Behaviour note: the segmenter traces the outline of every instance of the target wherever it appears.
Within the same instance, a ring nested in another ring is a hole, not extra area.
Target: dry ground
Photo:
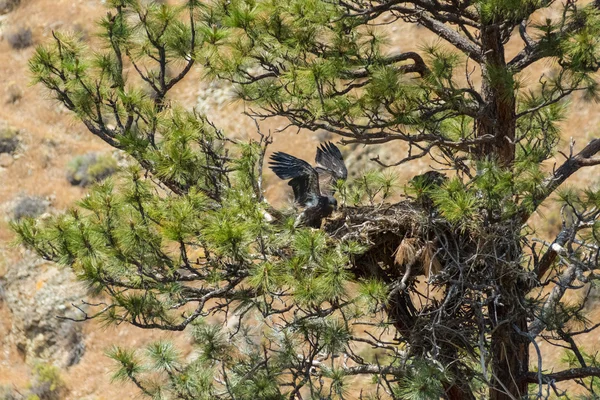
[[[23,144],[18,153],[20,157],[11,165],[0,170],[0,275],[20,258],[19,250],[7,244],[14,238],[7,224],[11,202],[21,194],[51,197],[53,207],[60,210],[68,207],[84,195],[85,190],[70,185],[65,178],[65,166],[73,156],[90,151],[109,151],[108,147],[90,134],[65,110],[49,99],[40,86],[31,86],[27,63],[33,52],[33,46],[19,51],[12,49],[6,39],[0,42],[0,123],[4,122],[22,131]],[[185,349],[190,349],[185,334],[167,334],[144,331],[127,325],[103,330],[94,322],[85,325],[87,350],[81,362],[63,373],[71,392],[68,399],[124,399],[135,398],[137,393],[134,387],[111,384],[109,379],[111,363],[104,355],[105,349],[114,343],[136,347],[160,337],[171,337]],[[24,0],[15,11],[0,18],[0,33],[10,32],[23,27],[32,28],[34,41],[38,44],[47,41],[53,29],[77,30],[90,34],[95,30],[94,22],[105,12],[100,0]],[[13,385],[18,388],[24,387],[29,379],[29,368],[6,341],[1,341],[8,333],[10,314],[5,306],[0,304],[0,385]],[[569,117],[563,124],[565,142],[570,137],[576,138],[579,148],[591,137],[597,134],[600,111],[597,105],[575,99]],[[243,104],[230,104],[223,107],[212,107],[209,117],[221,128],[239,137],[255,135],[254,123],[241,115]],[[306,159],[314,158],[314,148],[318,141],[314,133],[289,131],[277,134],[270,151],[284,150]],[[399,24],[390,28],[390,35],[403,51],[413,50],[424,43],[430,43],[437,40],[424,30]],[[180,83],[175,92],[176,99],[192,106],[196,103],[199,85],[199,73]],[[283,185],[276,182],[268,170],[266,184],[267,197],[279,203],[285,198]],[[421,160],[399,170],[400,182],[425,170],[428,163]],[[572,180],[578,185],[598,184],[597,172],[581,171]],[[275,130],[284,126],[286,121],[272,120],[262,124],[263,131]],[[584,339],[591,350],[598,350],[598,338],[595,334]],[[515,54],[522,45],[518,39],[509,44],[508,55]],[[534,68],[536,74],[549,68],[548,63],[540,63]],[[522,77],[526,83],[535,84],[537,74]],[[561,354],[547,354],[547,360],[557,361]],[[600,309],[590,315],[593,320],[600,320]],[[13,103],[8,100],[16,95],[21,97]],[[398,155],[402,155],[403,147],[398,145]]]

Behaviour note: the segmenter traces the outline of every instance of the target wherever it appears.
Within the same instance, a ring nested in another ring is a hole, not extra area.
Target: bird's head
[[[336,199],[333,196],[329,195],[327,197],[328,202],[328,206],[334,211],[337,211],[338,204]]]

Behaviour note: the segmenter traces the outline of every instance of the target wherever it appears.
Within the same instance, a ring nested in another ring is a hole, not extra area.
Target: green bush
[[[58,400],[63,399],[67,391],[66,386],[60,374],[59,368],[49,364],[40,363],[34,366],[34,378],[30,386],[29,392],[27,396],[27,400]]]
[[[115,173],[117,169],[117,164],[115,159],[109,155],[99,155],[95,153],[87,153],[87,154],[75,157],[74,159],[70,161],[67,167],[67,179],[72,185],[76,185],[84,187],[104,179]]]

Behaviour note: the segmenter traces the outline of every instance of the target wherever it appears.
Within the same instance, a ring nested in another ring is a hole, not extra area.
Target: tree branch
[[[426,15],[419,15],[417,18],[420,23],[431,31],[435,33],[453,45],[460,50],[470,58],[479,63],[483,63],[482,51],[480,47],[470,41],[448,26]]]
[[[521,71],[533,63],[543,58],[555,56],[556,55],[548,50],[552,47],[547,46],[547,41],[544,37],[537,41],[532,41],[526,32],[525,25],[522,23],[519,30],[521,36],[526,44],[525,48],[518,53],[507,65],[516,72]],[[557,35],[550,40],[554,41],[560,40],[560,38],[574,32],[584,26],[578,21],[571,21],[559,31],[554,34]],[[600,2],[596,1],[590,7],[600,8]],[[565,21],[563,16],[563,24]]]
[[[415,64],[409,65],[402,65],[397,68],[404,73],[417,73],[422,77],[428,74],[429,70],[422,58],[417,52],[405,52],[388,57],[383,60],[382,64],[387,65],[408,60],[413,60]],[[370,72],[366,69],[362,69],[357,71],[345,71],[341,74],[348,78],[355,79],[366,78],[370,76]]]
[[[589,142],[588,145],[575,156],[570,156],[554,173],[554,174],[545,180],[543,190],[540,191],[541,194],[534,198],[532,210],[529,212],[523,214],[523,221],[526,221],[542,202],[548,198],[559,186],[582,167],[591,166],[600,164],[600,157],[594,157],[600,150],[600,138],[596,138]]]
[[[600,368],[594,367],[583,367],[581,368],[574,368],[554,373],[542,374],[542,379],[544,383],[557,382],[568,380],[578,379],[590,377],[600,377]],[[538,372],[528,372],[525,378],[528,383],[538,383]]]
[[[534,339],[537,336],[546,328],[547,324],[544,317],[551,314],[564,295],[567,289],[576,278],[577,272],[577,267],[574,265],[570,265],[563,273],[556,285],[552,290],[541,310],[541,315],[534,320],[528,327],[528,331]]]
[[[569,227],[564,227],[557,236],[546,252],[542,257],[537,265],[536,265],[534,270],[539,280],[543,277],[555,260],[558,254],[557,250],[563,247],[572,236],[572,229]]]

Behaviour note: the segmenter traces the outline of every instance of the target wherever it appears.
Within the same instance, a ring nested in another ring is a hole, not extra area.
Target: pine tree
[[[183,359],[174,346],[162,341],[140,351],[115,347],[107,353],[120,365],[114,378],[132,381],[148,397],[192,399],[292,399],[321,398],[404,399],[544,398],[564,395],[555,384],[572,380],[594,399],[600,376],[599,359],[578,345],[578,337],[598,327],[582,314],[599,267],[600,191],[560,188],[576,171],[600,164],[600,137],[579,149],[561,144],[558,123],[568,111],[568,98],[580,91],[587,100],[596,100],[600,47],[600,4],[541,0],[216,0],[209,4],[192,0],[173,5],[127,0],[112,0],[101,24],[103,45],[92,51],[74,37],[55,32],[52,44],[38,48],[30,64],[34,76],[95,135],[137,161],[117,178],[100,183],[71,211],[43,221],[23,220],[13,225],[22,242],[47,259],[69,267],[94,291],[109,300],[90,317],[152,329],[192,332],[197,351],[193,359]],[[322,129],[341,136],[344,143],[405,145],[410,150],[393,165],[429,156],[449,175],[430,174],[412,179],[407,190],[414,199],[388,204],[394,176],[371,174],[339,187],[343,208],[319,229],[294,227],[294,216],[283,214],[271,223],[265,215],[274,211],[263,199],[261,172],[269,137],[245,143],[231,139],[206,118],[171,101],[168,92],[198,65],[209,77],[232,81],[257,118],[284,116],[297,128]],[[445,44],[423,47],[421,52],[397,52],[386,45],[385,26],[399,19],[437,34]],[[555,194],[562,204],[560,233],[551,241],[537,239],[529,220],[541,204]],[[538,77],[528,88],[521,87],[520,77],[538,60],[552,61],[553,74]],[[565,365],[548,365],[539,350],[538,340],[546,340],[565,353]],[[510,39],[523,41],[522,50],[509,60],[504,48]],[[567,160],[549,171],[542,164],[560,152]],[[533,23],[536,11],[551,8],[557,11],[542,23]],[[580,303],[567,303],[567,294],[583,290]]]

